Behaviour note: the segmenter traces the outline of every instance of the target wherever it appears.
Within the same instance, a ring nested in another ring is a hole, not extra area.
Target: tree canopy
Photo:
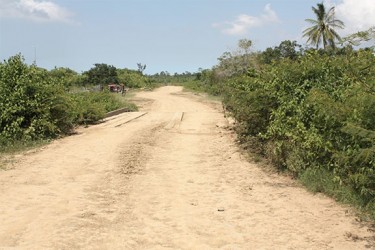
[[[96,85],[105,85],[111,83],[113,83],[118,84],[119,82],[116,68],[113,66],[102,63],[100,64],[94,64],[94,67],[83,73],[88,76],[87,77],[87,81],[89,84]]]
[[[313,12],[316,16],[316,20],[314,19],[305,19],[308,23],[312,24],[312,26],[303,31],[303,36],[308,38],[307,42],[315,46],[318,48],[320,44],[323,44],[323,48],[325,49],[329,46],[335,49],[335,40],[341,41],[341,38],[335,29],[344,29],[344,24],[342,21],[335,18],[335,8],[331,7],[327,12],[325,7],[323,3],[318,3],[316,7],[312,7]]]

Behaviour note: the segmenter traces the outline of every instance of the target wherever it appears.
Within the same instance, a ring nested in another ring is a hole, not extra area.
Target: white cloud
[[[264,22],[279,22],[279,19],[275,11],[271,9],[271,4],[267,4],[264,9],[264,13],[262,14],[261,19]]]
[[[229,21],[218,23],[213,24],[213,27],[221,29],[224,34],[231,35],[243,35],[247,33],[251,29],[256,27],[260,27],[269,23],[279,22],[279,19],[275,11],[272,10],[270,4],[267,4],[264,9],[262,14],[258,17],[256,16],[252,16],[244,14],[239,15],[234,21]]]
[[[66,9],[58,5],[51,1],[29,0],[0,0],[0,10],[1,8],[0,16],[4,17],[29,19],[29,20],[45,22],[45,21],[73,23],[74,22],[72,18],[73,13]]]
[[[336,1],[329,0],[325,1],[328,6],[335,6],[336,13],[336,17],[341,20],[345,23],[345,30],[342,32],[348,34],[369,29],[371,27],[375,26],[375,0],[338,0]]]

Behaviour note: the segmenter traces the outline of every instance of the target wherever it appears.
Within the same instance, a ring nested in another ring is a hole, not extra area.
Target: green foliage
[[[233,52],[224,52],[222,56],[218,58],[220,63],[214,68],[216,72],[220,74],[221,77],[229,77],[236,76],[244,74],[248,74],[249,68],[257,68],[256,59],[251,52],[252,40],[243,39],[239,41],[237,50]]]
[[[60,67],[61,68],[55,68],[50,71],[49,72],[49,76],[52,78],[57,79],[64,84],[64,86],[68,89],[73,86],[76,85],[81,85],[80,82],[80,75],[76,72],[68,68],[64,68]]]
[[[87,77],[87,84],[94,85],[98,85],[105,86],[112,83],[117,84],[119,83],[119,81],[116,68],[113,66],[102,63],[100,64],[95,64],[94,67],[84,73]]]
[[[364,31],[360,31],[356,33],[350,35],[343,38],[340,43],[341,45],[358,46],[365,42],[371,42],[372,40],[371,48],[374,49],[375,49],[375,26],[370,28],[369,29]]]
[[[123,107],[123,105],[118,99],[114,98],[113,94],[106,92],[83,92],[77,93],[71,95],[71,101],[75,107],[71,110],[74,115],[74,124],[89,124],[94,123],[104,118],[106,113],[110,111],[118,109]]]
[[[33,140],[39,138],[45,138],[54,137],[61,133],[67,133],[73,126],[73,118],[68,112],[70,105],[65,94],[63,85],[58,79],[50,77],[47,71],[33,66],[28,66],[24,63],[21,55],[16,55],[0,65],[0,105],[2,110],[0,120],[0,141],[3,145],[15,140]]]
[[[281,170],[287,170],[304,181],[315,185],[311,190],[327,192],[342,201],[354,201],[361,207],[373,207],[375,202],[375,57],[372,50],[357,50],[344,48],[336,50],[309,50],[295,58],[283,58],[278,54],[277,60],[265,61],[260,65],[255,64],[243,74],[219,74],[224,65],[217,66],[211,75],[220,75],[219,79],[212,78],[210,82],[219,88],[226,108],[238,122],[237,130],[240,138],[244,143],[258,141],[257,146],[262,145],[261,153],[265,155]],[[258,53],[253,55],[262,61]]]
[[[142,65],[144,64],[138,63],[137,62],[138,72],[140,72],[142,75],[143,73],[146,68],[146,64]]]
[[[105,92],[85,92],[71,93],[67,91],[67,87],[71,85],[74,80],[78,76],[75,72],[68,69],[61,68],[50,71],[33,66],[26,65],[21,55],[17,55],[12,57],[0,64],[0,107],[1,111],[0,122],[0,146],[5,147],[21,144],[29,144],[34,141],[47,140],[62,135],[70,133],[75,125],[93,123],[103,118],[107,112],[123,107],[126,105],[112,94]]]
[[[268,48],[264,51],[259,54],[259,59],[262,63],[266,64],[270,64],[273,62],[285,59],[295,60],[302,55],[302,51],[301,47],[303,47],[295,42],[297,41],[284,40],[286,41],[281,42],[279,46],[276,46],[272,48]]]
[[[154,75],[149,75],[148,77],[152,83],[160,85],[168,85],[174,84],[178,85],[183,84],[194,81],[199,73],[193,73],[186,71],[182,73],[174,73],[173,75],[166,71],[161,71],[160,73],[152,74]]]
[[[151,86],[150,82],[147,77],[143,75],[141,69],[137,70],[123,69],[117,69],[118,78],[120,83],[123,84],[127,87],[132,88],[142,88],[149,87]],[[143,65],[138,66],[141,67],[141,66],[145,68],[146,65],[142,66]]]
[[[182,76],[180,75],[179,77],[182,77],[178,83],[179,84],[183,86],[187,89],[198,92],[206,92],[213,96],[218,96],[222,90],[220,85],[219,87],[219,83],[215,80],[216,78],[215,71],[207,69],[200,69],[199,73],[192,74],[189,76],[185,72]]]
[[[335,40],[341,41],[341,38],[335,29],[339,28],[340,29],[344,29],[344,24],[342,21],[335,18],[335,8],[331,7],[327,12],[323,3],[318,3],[316,7],[312,7],[313,12],[316,16],[316,20],[314,19],[306,19],[306,21],[313,25],[305,30],[303,36],[308,38],[307,43],[309,43],[316,46],[316,49],[322,43],[325,50],[328,46],[335,49]]]
[[[181,83],[177,83],[177,84],[182,86],[186,89],[193,92],[207,92],[207,91],[201,81],[193,80],[189,81],[188,81]]]
[[[336,181],[333,174],[329,171],[323,168],[309,168],[302,172],[300,176],[301,181],[310,191],[315,192],[319,192],[327,194],[339,201],[352,204],[359,204],[363,205],[363,203],[360,196],[348,186],[340,185],[340,183]]]

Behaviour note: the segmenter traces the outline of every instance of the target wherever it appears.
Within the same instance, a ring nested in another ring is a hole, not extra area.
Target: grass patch
[[[337,201],[341,203],[353,206],[358,212],[358,216],[363,219],[375,220],[375,202],[368,203],[367,205],[364,205],[362,198],[353,190],[349,187],[341,184],[337,181],[335,181],[333,174],[327,170],[320,168],[311,168],[305,170],[299,177],[299,179],[306,188],[310,191],[314,193],[323,193],[333,198]]]
[[[207,91],[205,87],[202,83],[197,81],[192,80],[187,82],[177,84],[175,85],[181,86],[185,87],[183,88],[191,92],[200,93],[206,93]]]
[[[15,141],[5,147],[0,147],[0,155],[7,154],[13,154],[21,152],[31,150],[48,144],[52,141],[50,140],[39,140],[35,141]]]
[[[36,141],[14,141],[6,146],[0,147],[0,170],[7,170],[9,165],[13,163],[15,154],[22,154],[35,149],[39,148],[48,144],[52,141],[50,140],[38,140]]]
[[[131,102],[131,97],[132,99],[135,95],[136,94],[132,91],[130,91],[125,95],[117,94],[113,94],[116,100],[120,103],[120,107],[118,108],[125,108],[130,112],[138,111],[138,109],[137,105]]]
[[[125,108],[130,112],[138,111],[138,109],[137,105],[131,102],[131,99],[136,95],[136,91],[128,91],[124,96],[120,94],[113,94],[115,99],[120,103],[121,103],[121,107],[119,108]]]

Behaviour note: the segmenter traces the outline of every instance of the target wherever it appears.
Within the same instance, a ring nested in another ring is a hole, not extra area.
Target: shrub
[[[0,146],[9,146],[13,144],[23,142],[25,143],[40,140],[54,138],[58,136],[70,133],[75,125],[93,123],[103,118],[107,112],[117,109],[125,105],[112,94],[107,92],[92,92],[70,93],[66,91],[66,84],[64,81],[65,77],[60,77],[34,65],[30,66],[26,65],[21,55],[17,55],[12,57],[0,64],[0,107],[1,111],[0,122]]]
[[[24,63],[21,55],[16,55],[0,65],[0,104],[2,110],[0,120],[0,136],[3,144],[8,144],[15,140],[26,140],[24,141],[54,137],[61,133],[68,133],[73,126],[73,117],[69,112],[70,104],[65,94],[63,85],[58,81],[49,77],[48,72],[35,66],[28,66]]]
[[[241,141],[258,139],[263,145],[263,152],[279,169],[286,169],[305,180],[312,179],[313,174],[328,185],[341,186],[346,190],[361,200],[360,206],[372,207],[375,203],[375,55],[370,51],[362,50],[330,55],[311,50],[294,60],[281,59],[274,63],[264,65],[255,73],[250,69],[247,74],[229,76],[220,83],[224,106],[229,110],[238,122]],[[313,188],[320,191],[324,185]]]

